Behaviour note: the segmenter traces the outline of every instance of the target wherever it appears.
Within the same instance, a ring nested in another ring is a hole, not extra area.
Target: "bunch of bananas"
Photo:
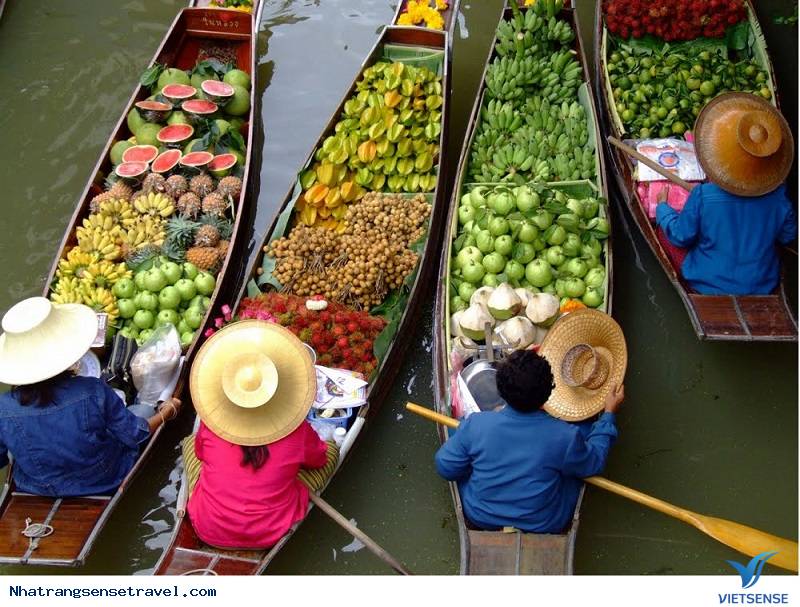
[[[175,208],[173,199],[161,193],[150,192],[139,196],[133,201],[133,206],[140,215],[145,215],[164,218],[168,217],[175,212]]]
[[[105,221],[110,220],[113,225],[118,225],[125,229],[128,229],[135,224],[137,217],[133,207],[127,200],[121,199],[109,199],[101,203],[96,214]]]
[[[577,102],[556,104],[537,96],[529,97],[521,112],[513,112],[509,102],[501,103],[491,100],[484,104],[481,113],[482,120],[472,146],[468,172],[470,180],[488,182],[511,181],[521,183],[528,181],[571,180],[593,178],[596,170],[594,151],[589,145],[588,127],[585,109]]]
[[[119,316],[116,298],[109,288],[94,286],[82,281],[79,291],[82,297],[82,303],[88,306],[97,312],[103,312],[108,314],[110,324]]]
[[[54,286],[51,293],[50,298],[53,302],[62,304],[75,303],[83,303],[83,297],[80,280],[73,276],[71,277],[64,277],[59,279]]]
[[[135,222],[127,231],[122,239],[122,243],[129,250],[135,249],[150,244],[161,246],[165,238],[165,221],[159,216],[144,215],[137,217]]]
[[[575,98],[581,81],[581,65],[575,58],[576,52],[570,49],[565,49],[546,56],[498,57],[487,68],[486,80],[487,94],[490,98],[496,98],[502,100],[521,100],[533,93],[554,101],[563,101]]]
[[[76,228],[76,235],[80,250],[86,253],[97,253],[99,258],[114,261],[119,259],[121,255],[121,250],[117,240],[124,233],[119,226],[114,226],[111,231],[106,231],[103,227],[97,226],[88,226],[84,225]]]
[[[110,288],[114,283],[123,278],[131,278],[132,272],[126,268],[125,263],[115,263],[105,260],[98,260],[86,267],[82,273],[81,282],[87,285],[92,285],[98,287]]]
[[[361,198],[368,191],[411,192],[427,192],[435,190],[442,116],[441,108],[444,102],[441,77],[426,67],[417,67],[398,62],[380,61],[364,70],[356,86],[357,93],[345,102],[342,115],[334,131],[315,152],[314,163],[299,176],[303,194],[298,202],[299,221],[307,225],[315,225],[343,231],[346,205]]]
[[[79,279],[82,278],[83,273],[88,267],[97,262],[100,258],[97,252],[88,253],[81,250],[80,247],[74,247],[68,252],[67,256],[59,261],[56,276],[58,279],[75,277]]]
[[[558,20],[555,16],[548,17],[537,14],[534,10],[528,10],[519,19],[515,18],[511,21],[502,21],[497,30],[497,41],[495,47],[498,54],[502,56],[515,54],[519,57],[527,52],[537,53],[545,51],[548,47],[548,43],[554,43],[562,46],[570,43],[575,38],[575,34],[567,22]]]

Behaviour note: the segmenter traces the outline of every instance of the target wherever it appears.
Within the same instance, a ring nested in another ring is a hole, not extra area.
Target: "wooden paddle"
[[[666,169],[657,163],[643,155],[633,148],[625,144],[622,141],[610,135],[607,139],[612,145],[620,149],[632,157],[635,158],[670,181],[683,188],[690,191],[697,185],[686,181]]]
[[[354,525],[323,499],[310,490],[309,495],[310,500],[345,530],[365,545],[370,551],[400,574],[405,575],[412,575],[402,564],[393,557],[362,531]]]
[[[770,559],[769,563],[794,572],[798,571],[798,543],[728,520],[702,515],[674,505],[598,476],[583,478],[585,482],[604,489],[678,519],[693,526],[709,536],[737,551],[752,557],[767,551],[778,551],[776,555]],[[408,402],[406,409],[423,417],[449,427],[458,427],[459,422],[452,418],[435,412],[425,407]]]

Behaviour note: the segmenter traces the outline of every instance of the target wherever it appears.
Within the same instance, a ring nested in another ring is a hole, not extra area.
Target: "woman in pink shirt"
[[[308,489],[296,476],[302,468],[324,468],[335,451],[319,438],[305,418],[314,399],[316,380],[313,364],[305,347],[293,334],[277,325],[255,320],[233,323],[212,336],[199,351],[192,368],[190,386],[193,401],[201,422],[194,441],[194,452],[200,463],[199,479],[191,492],[188,504],[189,517],[199,538],[211,545],[224,548],[260,549],[272,546],[296,523],[305,517],[308,507]],[[192,464],[187,460],[187,473]]]

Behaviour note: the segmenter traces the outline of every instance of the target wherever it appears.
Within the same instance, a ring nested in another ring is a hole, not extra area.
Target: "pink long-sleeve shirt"
[[[201,424],[195,440],[195,451],[202,464],[199,480],[188,502],[188,512],[196,533],[204,542],[218,547],[241,548],[265,548],[274,545],[294,524],[305,516],[308,506],[308,489],[295,477],[300,468],[319,468],[325,465],[327,447],[308,423],[304,422],[289,435],[269,445],[269,456],[265,464],[257,470],[241,464],[243,454],[240,446],[226,441]]]

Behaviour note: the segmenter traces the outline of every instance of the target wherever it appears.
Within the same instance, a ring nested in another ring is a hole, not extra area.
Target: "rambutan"
[[[338,324],[343,324],[347,322],[348,318],[346,314],[342,312],[337,312],[334,316],[334,322]]]
[[[349,343],[348,339],[345,337],[340,337],[336,342],[336,346],[343,349],[348,347]]]
[[[352,321],[347,324],[347,329],[349,333],[354,333],[359,330],[359,325],[356,321]]]
[[[329,323],[331,319],[331,313],[326,310],[324,310],[319,313],[319,320],[323,323]]]
[[[300,340],[306,343],[309,343],[312,337],[312,332],[311,330],[307,328],[302,328],[304,329],[300,330],[298,336]]]
[[[340,337],[345,335],[346,333],[346,328],[343,326],[338,324],[333,326],[332,332],[336,337]]]

